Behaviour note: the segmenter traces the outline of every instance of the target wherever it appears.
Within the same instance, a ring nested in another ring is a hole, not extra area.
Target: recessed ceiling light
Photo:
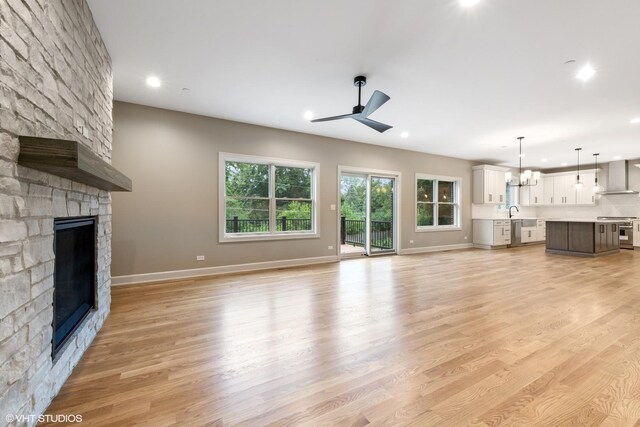
[[[159,78],[155,76],[152,75],[152,76],[147,77],[146,82],[147,85],[151,87],[156,88],[161,86],[161,82]]]
[[[409,133],[405,131],[406,132],[402,132],[400,136],[403,139],[407,139],[409,137]]]
[[[619,155],[615,155],[614,157],[613,155],[613,160],[620,160],[622,157]]]
[[[540,161],[544,163],[549,161],[548,160],[547,158],[542,158]]]
[[[630,120],[631,125],[632,124],[639,124],[640,122],[640,117],[637,117]]]
[[[576,78],[585,82],[589,80],[594,76],[596,72],[595,69],[591,66],[592,65],[588,63],[582,67],[575,76]]]
[[[568,166],[568,163],[564,162],[560,164],[562,165],[560,166]]]
[[[312,120],[314,116],[313,112],[310,111],[306,111],[303,116],[305,120]]]
[[[459,0],[459,2],[461,6],[466,8],[475,6],[477,4],[481,1],[479,0]]]

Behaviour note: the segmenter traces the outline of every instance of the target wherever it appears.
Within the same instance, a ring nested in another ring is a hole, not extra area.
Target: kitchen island
[[[586,257],[593,257],[618,253],[620,249],[619,238],[619,225],[621,221],[613,220],[581,219],[548,219],[546,227],[546,252],[550,253]]]

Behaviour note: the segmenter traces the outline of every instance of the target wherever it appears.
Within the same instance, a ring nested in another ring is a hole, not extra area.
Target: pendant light
[[[518,183],[516,184],[511,183],[512,175],[510,171],[505,174],[505,178],[509,186],[514,187],[531,187],[537,185],[541,175],[540,171],[533,171],[528,169],[523,172],[522,167],[522,159],[524,156],[522,153],[522,140],[526,137],[518,137],[519,143],[519,172]]]
[[[575,150],[577,153],[577,177],[575,185],[575,188],[579,190],[580,189],[582,188],[583,184],[580,180],[580,152],[583,148],[576,148]]]
[[[593,192],[596,193],[600,191],[601,191],[601,187],[598,182],[598,159],[599,153],[592,154],[595,158],[595,179],[593,188]]]

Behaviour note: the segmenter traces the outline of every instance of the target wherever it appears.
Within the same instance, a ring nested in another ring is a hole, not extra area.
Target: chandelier
[[[512,182],[512,173],[508,171],[505,175],[505,179],[509,186],[514,187],[529,187],[536,186],[541,176],[540,171],[533,171],[529,169],[522,171],[522,159],[524,156],[522,153],[522,140],[526,137],[518,137],[519,143],[519,174],[518,179],[516,183]]]

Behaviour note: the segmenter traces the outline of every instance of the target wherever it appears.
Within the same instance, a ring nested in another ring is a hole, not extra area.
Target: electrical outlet
[[[414,240],[410,240],[409,243],[412,244],[414,243]]]
[[[331,204],[330,206],[330,210],[333,211],[337,210],[336,209],[336,205],[335,204]]]
[[[205,260],[205,256],[203,255],[198,255],[196,258],[197,261],[203,261]]]
[[[328,250],[333,250],[334,248],[334,246],[330,245],[329,247],[328,245]]]
[[[464,236],[464,239],[466,240],[469,238],[466,236]]]

